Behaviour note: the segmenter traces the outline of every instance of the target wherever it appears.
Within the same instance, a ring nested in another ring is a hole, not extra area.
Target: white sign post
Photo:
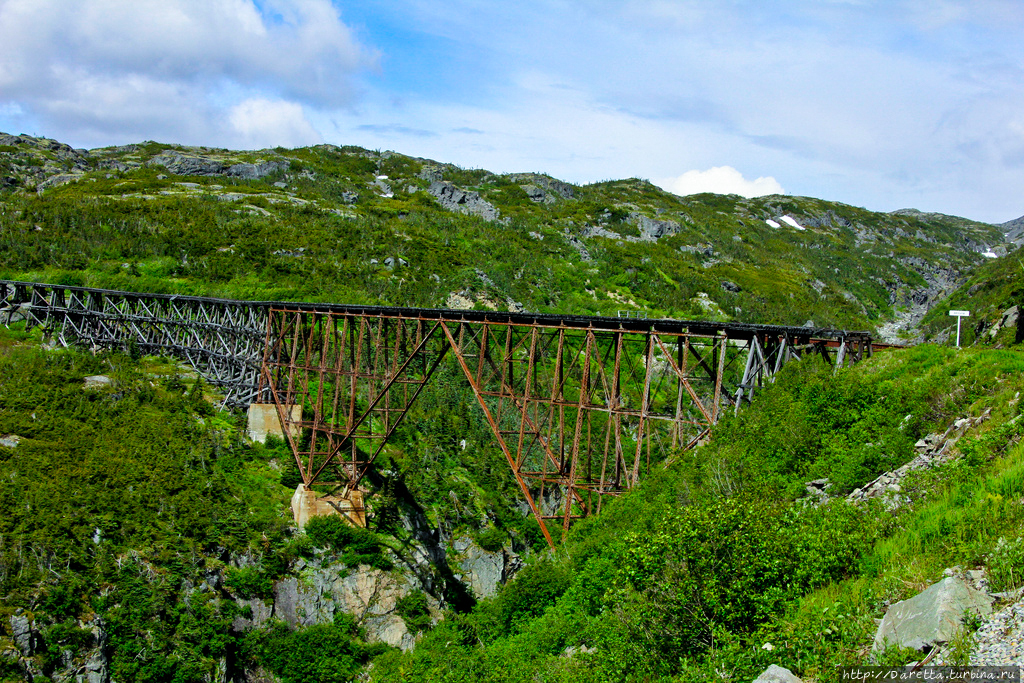
[[[957,317],[957,334],[956,347],[960,348],[960,343],[961,319],[965,317],[969,317],[970,313],[969,311],[959,310],[950,310],[948,315]]]

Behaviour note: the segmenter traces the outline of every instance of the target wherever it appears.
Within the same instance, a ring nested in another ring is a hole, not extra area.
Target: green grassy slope
[[[0,447],[0,651],[10,647],[9,619],[22,609],[37,629],[36,666],[45,676],[94,645],[93,626],[103,625],[111,669],[120,681],[190,681],[261,666],[285,680],[346,680],[372,658],[371,678],[382,681],[575,680],[708,680],[725,671],[748,680],[772,661],[828,681],[837,664],[862,663],[883,606],[940,577],[943,567],[986,565],[1000,588],[1021,584],[1024,479],[1018,392],[1024,391],[1024,357],[1019,350],[916,348],[885,353],[837,374],[813,360],[791,365],[754,405],[720,423],[708,445],[679,457],[593,519],[579,524],[555,555],[536,554],[511,584],[470,610],[452,611],[433,628],[414,604],[402,618],[427,634],[410,655],[366,645],[350,620],[297,630],[234,631],[230,623],[246,611],[241,599],[268,597],[274,580],[295,574],[299,562],[337,545],[337,562],[400,565],[407,539],[390,510],[396,482],[425,504],[431,524],[466,529],[484,545],[495,528],[527,545],[531,521],[515,514],[510,483],[471,410],[422,414],[383,461],[384,478],[370,502],[375,534],[357,538],[326,528],[300,538],[288,534],[289,457],[283,448],[247,444],[236,419],[215,414],[200,385],[159,359],[40,350],[30,336],[12,329],[0,335],[0,435],[19,434],[17,447]],[[893,517],[874,506],[854,508],[839,500],[817,509],[796,502],[809,478],[829,477],[840,496],[913,457],[914,441],[964,415],[977,415],[991,407],[993,418],[957,446],[965,456],[904,486],[915,503]],[[442,377],[432,406],[464,399]],[[82,378],[100,371],[113,377],[113,386],[84,390]],[[19,680],[16,665],[1,661],[0,680]],[[463,451],[454,439],[468,435]]]
[[[961,344],[1007,345],[1021,341],[1016,324],[1003,324],[1003,313],[1012,307],[1024,304],[1024,266],[1021,253],[1017,250],[1003,257],[989,261],[971,271],[967,280],[946,298],[938,302],[921,322],[922,334],[928,339],[947,340],[955,337],[956,319],[948,316],[948,310],[968,310],[972,315],[962,321]]]
[[[537,559],[495,597],[465,615],[454,615],[434,628],[411,654],[389,653],[376,660],[370,678],[379,681],[663,681],[750,680],[773,662],[820,681],[841,680],[837,666],[866,664],[876,624],[887,604],[910,596],[941,577],[945,566],[986,566],[997,591],[1024,583],[1019,567],[1024,563],[1024,511],[1018,501],[1024,493],[1024,447],[1020,446],[1019,399],[1024,358],[1019,351],[952,350],[925,346],[886,354],[834,376],[824,367],[794,366],[746,412],[719,425],[709,445],[691,453],[592,520],[575,527],[568,543],[551,559]],[[976,415],[991,407],[994,419],[958,445],[963,457],[904,484],[914,503],[893,516],[874,504],[855,508],[840,499],[818,508],[792,502],[808,478],[830,476],[839,495],[912,457],[914,440],[962,415]],[[905,652],[887,651],[881,660],[894,664],[907,661]]]

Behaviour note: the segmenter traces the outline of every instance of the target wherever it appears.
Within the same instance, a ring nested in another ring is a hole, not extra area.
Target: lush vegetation
[[[0,435],[15,434],[22,438],[15,448],[0,447],[0,621],[6,631],[16,610],[32,617],[36,629],[38,670],[45,676],[66,666],[66,658],[100,645],[109,658],[109,672],[118,681],[192,681],[208,679],[220,668],[241,665],[253,646],[231,627],[240,610],[234,598],[269,593],[269,581],[284,572],[296,554],[283,511],[291,491],[279,485],[281,451],[243,442],[237,417],[215,412],[204,396],[204,384],[182,374],[175,364],[149,358],[140,364],[121,354],[93,356],[74,351],[45,351],[30,343],[33,336],[14,332],[0,337]],[[288,647],[277,630],[267,637],[266,654],[253,659],[287,678],[302,648],[316,648],[316,638],[349,642],[354,663],[365,661],[364,648],[350,627],[309,634],[303,646]],[[83,378],[104,373],[114,381],[107,387],[84,389]],[[255,579],[237,566],[243,557],[261,569]],[[374,552],[363,541],[358,560]]]
[[[4,629],[19,608],[35,620],[39,672],[55,672],[70,653],[91,651],[101,628],[112,674],[120,680],[198,680],[251,666],[283,680],[348,680],[370,660],[374,680],[711,680],[725,673],[748,680],[773,661],[828,681],[834,665],[862,662],[883,607],[938,579],[944,566],[987,566],[997,589],[1021,585],[1024,464],[1018,416],[1024,358],[1018,350],[954,350],[928,346],[887,353],[839,374],[813,362],[793,364],[751,408],[723,421],[709,445],[682,456],[592,520],[580,523],[555,555],[537,554],[498,595],[433,622],[424,593],[410,593],[395,609],[412,631],[425,633],[414,652],[404,654],[368,644],[349,617],[297,631],[282,623],[251,631],[231,626],[253,599],[273,599],[273,582],[295,571],[296,561],[327,552],[335,561],[390,569],[403,554],[400,529],[354,530],[329,517],[312,522],[308,533],[294,538],[287,529],[284,449],[245,442],[234,419],[209,409],[204,386],[167,361],[38,349],[31,334],[5,332],[0,359],[0,433],[23,437],[15,448],[0,448],[0,586]],[[837,500],[816,508],[797,501],[808,478],[830,477],[833,494],[843,494],[912,457],[914,441],[960,416],[992,408],[993,418],[959,446],[964,456],[909,483],[914,504],[894,515]],[[387,462],[394,474],[377,489],[380,502],[412,495],[394,490],[406,475],[430,497],[419,463],[402,460],[403,446]],[[492,491],[488,503],[463,517],[496,520],[475,532],[483,542],[505,515],[512,530],[525,521]],[[103,371],[115,380],[108,388],[84,389],[82,378]],[[450,462],[484,458],[450,447],[434,444]],[[454,512],[432,499],[443,525]]]
[[[1024,529],[1024,449],[1019,444],[1018,402],[1024,358],[1018,351],[949,351],[931,346],[882,355],[857,369],[836,374],[808,363],[793,367],[752,408],[723,423],[710,444],[686,456],[593,520],[578,525],[553,560],[538,559],[497,595],[466,615],[452,615],[433,629],[411,654],[389,653],[376,660],[371,677],[379,681],[684,680],[752,679],[770,663],[781,663],[800,674],[833,681],[836,666],[866,662],[876,622],[886,606],[937,580],[946,566],[987,566],[1000,587],[1020,584],[1021,534]],[[912,456],[914,441],[932,430],[943,430],[952,418],[993,408],[993,418],[983,433],[962,443],[963,457],[912,482],[907,490],[916,503],[892,516],[874,505],[856,507],[838,499],[817,508],[793,501],[807,479],[828,475],[834,481],[833,493],[844,494]]]
[[[116,681],[199,681],[264,676],[284,681],[561,681],[750,680],[772,662],[827,682],[838,665],[867,662],[875,621],[888,605],[937,580],[946,566],[985,566],[996,589],[1024,584],[1024,458],[1019,417],[1024,362],[1015,327],[992,334],[975,322],[964,341],[987,343],[958,352],[938,345],[888,352],[838,374],[811,359],[791,364],[752,406],[718,424],[707,446],[672,457],[637,489],[577,526],[551,554],[534,521],[517,506],[518,491],[459,372],[442,366],[367,480],[370,529],[352,529],[335,518],[317,518],[297,535],[287,506],[298,472],[284,443],[252,444],[244,435],[244,416],[214,410],[212,390],[173,360],[45,347],[36,332],[0,327],[0,437],[18,436],[0,451],[0,681],[46,678],[81,670],[97,656]],[[422,306],[465,305],[613,315],[621,308],[673,316],[869,328],[886,321],[936,266],[967,274],[981,245],[998,241],[998,229],[950,217],[912,213],[882,214],[805,197],[673,196],[635,178],[574,188],[537,174],[497,175],[392,154],[329,146],[244,153],[149,144],[83,153],[24,137],[0,153],[0,277],[144,291]],[[270,613],[282,581],[309,581],[309,567],[387,575],[414,584],[394,605],[394,614],[419,641],[409,653],[371,642],[360,615],[343,614],[301,628]],[[910,504],[891,514],[878,504],[850,506],[844,495],[913,457],[916,440],[988,407],[993,418],[957,445],[962,457],[904,482]],[[495,596],[476,602],[438,554],[450,539],[469,537],[482,552],[520,554],[527,563]],[[1018,256],[985,263],[941,308],[974,306],[987,325],[1024,292]],[[428,189],[439,179],[477,193],[500,211],[495,221],[443,209]],[[170,153],[218,166],[214,174],[174,175]],[[818,507],[806,500],[805,481],[828,477],[833,500]],[[259,179],[228,174],[230,164],[282,162]],[[18,657],[14,625],[32,623],[30,657]],[[948,323],[936,309],[924,331],[937,337]],[[809,229],[768,227],[785,214]],[[86,376],[110,376],[110,384],[86,389]],[[665,230],[658,239],[641,238],[645,225]],[[897,664],[907,654],[892,650],[880,659]]]

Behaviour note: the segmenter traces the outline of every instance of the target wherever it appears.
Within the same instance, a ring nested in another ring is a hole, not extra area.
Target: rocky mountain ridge
[[[243,152],[151,142],[81,151],[54,140],[0,134],[0,202],[22,213],[48,199],[115,203],[119,213],[142,215],[162,207],[178,211],[220,202],[221,222],[262,223],[281,237],[272,255],[308,261],[315,256],[289,231],[308,232],[303,224],[331,219],[350,222],[337,230],[359,230],[362,222],[385,220],[390,235],[362,248],[375,253],[389,243],[395,253],[377,253],[357,264],[347,252],[318,256],[341,263],[366,283],[356,286],[377,301],[445,307],[451,299],[472,306],[511,306],[527,310],[613,313],[621,307],[645,309],[649,315],[801,324],[806,320],[842,327],[873,328],[887,341],[915,341],[917,325],[931,307],[954,291],[976,265],[1015,246],[1000,227],[951,216],[908,209],[885,214],[809,197],[773,196],[750,199],[725,195],[675,196],[643,180],[631,179],[577,186],[537,173],[497,174],[399,154],[330,145]],[[451,215],[464,217],[468,231],[517,245],[525,259],[493,258],[488,249],[458,245],[461,254],[429,264],[415,252],[435,249],[439,239],[452,246],[442,227]],[[10,259],[5,271],[47,267],[45,260]],[[215,245],[222,259],[237,251],[237,238]],[[414,238],[399,226],[414,220],[422,227]],[[543,261],[545,272],[523,275]],[[53,250],[41,234],[38,248]]]

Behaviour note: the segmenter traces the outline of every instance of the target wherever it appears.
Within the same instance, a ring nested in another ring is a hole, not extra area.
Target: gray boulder
[[[438,202],[445,209],[471,215],[478,216],[488,221],[492,221],[498,218],[498,209],[485,200],[476,192],[463,190],[448,181],[434,181],[427,190]]]
[[[286,171],[290,165],[288,161],[267,161],[255,164],[247,163],[235,164],[227,168],[226,175],[246,179],[258,179],[280,171]]]
[[[535,185],[530,184],[520,186],[531,200],[535,202],[543,202],[546,197],[546,194],[543,189]]]
[[[755,679],[753,683],[802,683],[802,679],[794,675],[789,669],[774,664],[771,665]]]
[[[23,614],[16,614],[10,618],[11,629],[13,640],[16,646],[21,652],[23,656],[27,657],[31,656],[34,649],[34,640],[31,622],[27,616]]]
[[[162,166],[172,173],[178,175],[196,175],[200,176],[225,174],[226,166],[222,163],[208,158],[184,154],[180,152],[171,150],[150,159],[146,164],[152,166]]]
[[[110,377],[103,375],[98,375],[94,376],[89,376],[84,378],[84,389],[99,389],[108,386],[112,384],[112,380]]]
[[[888,646],[897,645],[922,651],[938,644],[949,642],[961,627],[963,615],[968,612],[979,615],[988,615],[992,613],[992,597],[971,587],[961,578],[951,576],[943,579],[912,598],[893,604],[885,615],[874,638],[873,650],[881,650]]]
[[[641,239],[649,240],[653,241],[665,236],[677,234],[681,228],[680,224],[672,220],[660,220],[634,213],[629,216],[630,222],[636,224],[640,233]]]
[[[574,187],[568,183],[541,174],[531,173],[522,173],[509,175],[509,179],[520,184],[528,193],[534,201],[541,201],[550,202],[553,198],[544,194],[544,190],[564,199],[573,199],[575,195]],[[533,186],[540,189],[542,194],[537,199],[533,198],[537,190],[529,190],[524,185]]]
[[[726,280],[721,282],[722,288],[730,292],[737,293],[742,291],[741,286],[731,281]]]

